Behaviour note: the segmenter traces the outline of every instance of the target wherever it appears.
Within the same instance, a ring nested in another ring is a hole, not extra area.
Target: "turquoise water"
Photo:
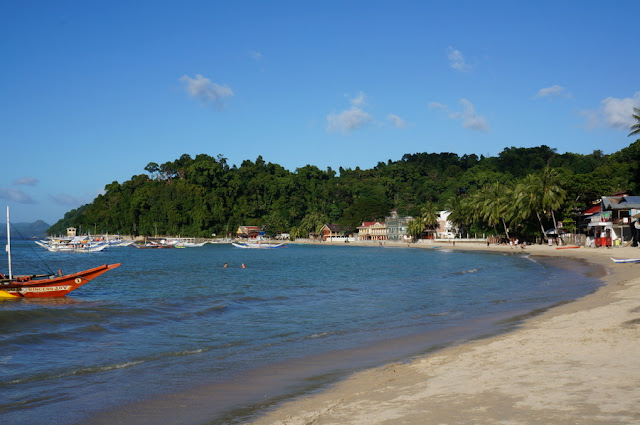
[[[313,376],[338,377],[347,367],[352,369],[424,352],[460,337],[454,329],[474,329],[466,338],[485,333],[494,322],[593,292],[599,283],[572,270],[534,261],[526,256],[400,248],[298,245],[272,250],[249,250],[220,245],[168,250],[142,250],[118,247],[102,253],[79,254],[48,253],[17,242],[13,245],[14,273],[32,273],[42,259],[54,269],[69,273],[102,264],[119,262],[123,264],[62,299],[0,301],[0,416],[3,424],[92,423],[93,416],[105,411],[116,414],[127,405],[206,388],[210,395],[213,387],[234,392],[209,411],[208,423],[225,423],[241,420],[255,400],[253,393],[269,370],[289,361],[285,374],[295,371],[293,379],[268,383],[276,399],[325,381],[313,381]],[[361,347],[376,347],[377,358],[357,353]],[[306,361],[315,367],[294,367],[295,362]],[[256,384],[239,385],[248,375]]]

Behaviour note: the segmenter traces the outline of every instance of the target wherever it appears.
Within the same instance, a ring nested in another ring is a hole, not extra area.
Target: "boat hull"
[[[104,265],[87,270],[67,275],[36,278],[29,276],[23,276],[15,277],[11,280],[5,280],[0,283],[0,298],[29,298],[52,297],[60,297],[64,296],[102,274],[112,269],[119,267],[120,263],[115,264]]]
[[[617,259],[611,258],[611,260],[615,263],[640,263],[640,259],[631,258],[625,259]]]
[[[238,248],[253,249],[271,249],[285,247],[286,243],[275,244],[263,243],[265,244],[259,243],[236,243],[232,242],[233,246]]]

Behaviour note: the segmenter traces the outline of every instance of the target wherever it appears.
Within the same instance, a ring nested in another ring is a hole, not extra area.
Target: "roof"
[[[358,228],[362,228],[369,227],[375,224],[376,222],[374,221],[370,221],[372,222],[363,222],[361,226],[358,226]]]
[[[340,232],[344,230],[340,225],[336,224],[326,224],[322,227],[327,227],[332,233],[336,233]]]
[[[593,206],[582,212],[582,215],[590,215],[598,213],[601,211],[601,206],[600,204],[598,205]]]
[[[636,209],[640,209],[640,196],[609,197],[603,196],[602,199],[602,210],[621,210]]]

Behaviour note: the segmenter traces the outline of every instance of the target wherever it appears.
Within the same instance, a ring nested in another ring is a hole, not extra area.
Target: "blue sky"
[[[185,154],[223,155],[231,165],[260,156],[292,171],[309,163],[322,168],[371,168],[379,161],[398,160],[406,153],[427,152],[496,155],[504,148],[548,145],[562,152],[590,153],[597,148],[609,154],[629,145],[634,139],[628,137],[633,105],[640,106],[640,56],[637,52],[639,1],[436,1],[178,1],[28,1],[3,2],[0,6],[0,135],[4,172],[0,180],[0,203],[12,206],[12,221],[58,221],[66,211],[92,201],[112,181],[122,182],[142,172],[149,162],[164,163]]]

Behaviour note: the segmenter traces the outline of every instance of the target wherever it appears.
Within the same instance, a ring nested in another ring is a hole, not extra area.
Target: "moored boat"
[[[107,264],[90,269],[65,275],[60,272],[56,274],[13,275],[12,269],[10,235],[10,224],[9,209],[7,206],[7,244],[6,249],[8,257],[8,275],[0,274],[0,299],[21,298],[50,297],[59,297],[64,296],[102,274],[109,270],[119,267],[122,264],[118,263],[109,265]]]
[[[109,270],[119,267],[120,263],[108,265],[107,264],[79,272],[65,275],[47,275],[5,276],[0,273],[0,299],[9,298],[58,297],[64,296],[102,274]]]
[[[260,242],[252,243],[242,243],[232,242],[232,246],[239,248],[264,249],[269,249],[285,247],[288,245],[286,243],[282,243],[274,244]]]

